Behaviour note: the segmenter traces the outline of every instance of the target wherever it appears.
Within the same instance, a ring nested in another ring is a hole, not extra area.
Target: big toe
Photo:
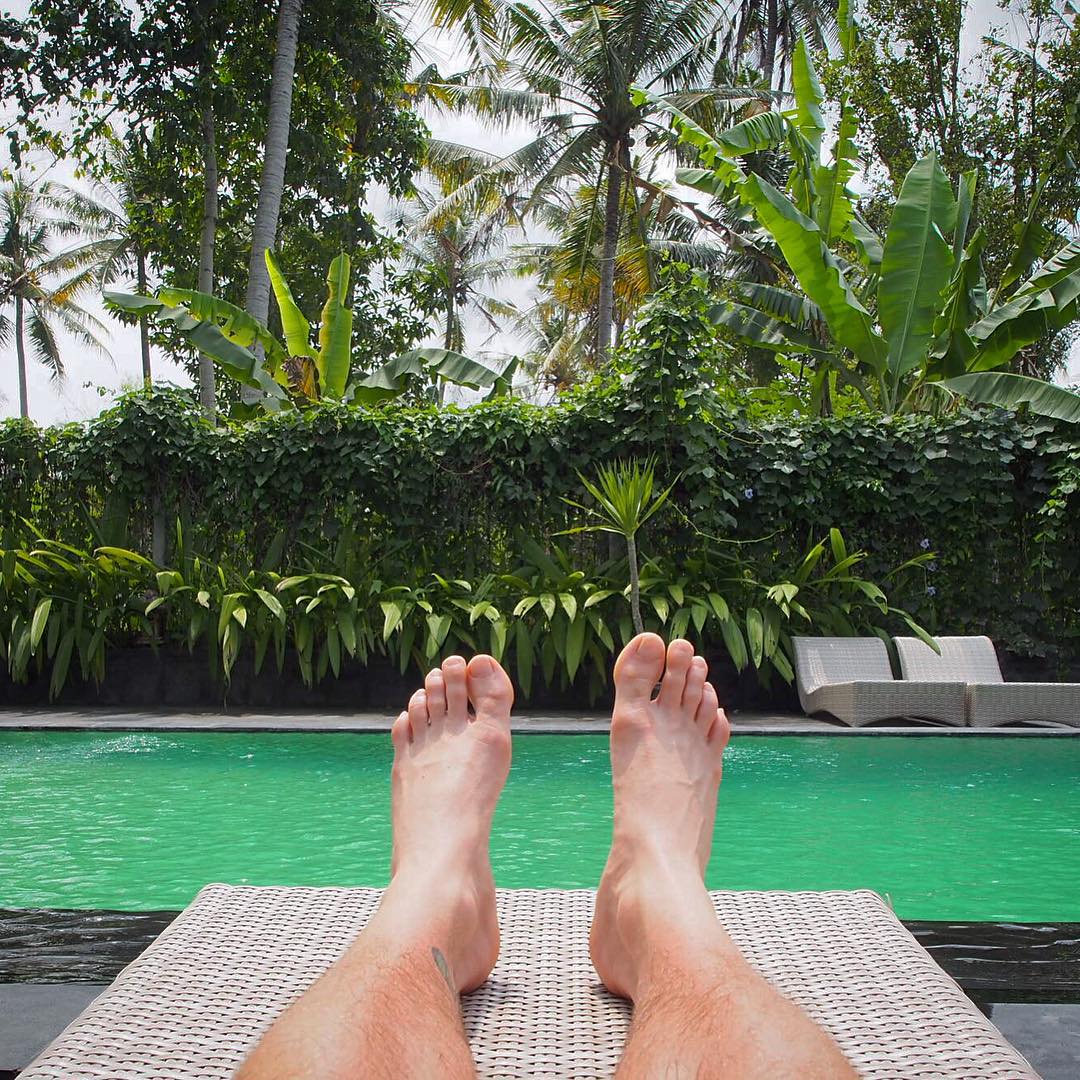
[[[666,652],[664,643],[658,635],[651,633],[642,633],[633,638],[622,651],[615,664],[614,677],[616,696],[618,700],[633,704],[646,703],[651,700],[653,690],[664,669]]]
[[[514,695],[512,683],[504,670],[493,657],[480,653],[471,659],[467,668],[468,694],[478,720],[508,726]]]

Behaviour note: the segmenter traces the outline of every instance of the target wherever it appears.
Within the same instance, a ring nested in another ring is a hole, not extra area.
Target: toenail
[[[450,666],[455,667],[460,667],[465,665],[464,659],[459,656],[455,655],[447,658],[444,662],[444,667]]]
[[[495,666],[494,662],[490,657],[484,656],[476,656],[472,662],[473,673],[479,676],[487,676],[493,673]]]

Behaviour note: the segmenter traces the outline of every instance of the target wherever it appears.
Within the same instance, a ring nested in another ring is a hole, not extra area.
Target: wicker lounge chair
[[[887,647],[880,638],[793,637],[800,703],[807,714],[827,713],[848,724],[855,726],[890,718],[911,717],[962,726],[964,722],[964,684],[935,681],[909,682],[894,680]]]
[[[955,637],[943,636],[935,639],[941,650],[940,656],[918,638],[900,637],[894,639],[900,658],[904,679],[913,678],[921,682],[962,680],[967,684],[966,699],[967,722],[971,726],[996,726],[1019,721],[1045,721],[1080,726],[1080,684],[1050,683],[1004,682],[992,641],[986,636]]]
[[[20,1080],[226,1080],[274,1018],[337,958],[376,908],[380,893],[376,889],[265,888],[212,885],[205,887],[190,907],[20,1076]],[[867,1078],[1033,1078],[1037,1075],[872,892],[714,892],[715,909],[753,964],[833,1035],[859,1072]],[[465,1023],[481,1077],[607,1079],[616,1068],[629,1022],[629,1007],[600,988],[588,958],[588,929],[594,901],[593,892],[516,890],[497,894],[504,945],[491,980],[464,1000]]]

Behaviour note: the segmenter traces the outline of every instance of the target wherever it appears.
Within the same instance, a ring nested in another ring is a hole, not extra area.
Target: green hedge
[[[380,582],[414,584],[431,573],[478,582],[487,574],[514,574],[529,538],[545,544],[577,520],[561,497],[582,497],[577,474],[620,455],[656,454],[660,482],[678,477],[673,509],[649,525],[642,544],[645,555],[660,557],[674,576],[706,549],[732,553],[762,581],[773,567],[795,567],[809,546],[835,527],[867,554],[865,577],[883,582],[889,570],[931,548],[935,560],[889,585],[889,601],[907,609],[932,632],[988,633],[1015,653],[1072,665],[1080,654],[1080,431],[1025,421],[1003,412],[960,412],[940,419],[923,416],[749,421],[703,392],[683,365],[599,381],[554,407],[540,408],[509,398],[466,409],[391,406],[377,412],[333,406],[280,415],[241,426],[213,428],[179,390],[130,396],[89,423],[42,430],[15,420],[0,425],[0,524],[6,549],[28,542],[29,529],[86,550],[106,543],[157,556],[159,565],[178,565],[174,523],[180,521],[185,549],[239,574],[302,567],[332,571],[345,559],[375,566]],[[559,538],[573,564],[588,575],[618,553],[593,537]]]

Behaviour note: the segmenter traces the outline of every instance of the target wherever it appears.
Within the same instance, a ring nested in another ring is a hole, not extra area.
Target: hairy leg
[[[666,651],[660,638],[648,634],[636,637],[620,655],[615,671],[616,701],[612,724],[611,745],[615,809],[612,850],[600,886],[590,944],[593,961],[601,978],[612,991],[635,1001],[634,1019],[618,1074],[624,1080],[640,1077],[728,1077],[737,1080],[848,1078],[856,1075],[830,1037],[751,968],[716,918],[703,878],[711,847],[722,760],[730,729],[707,677],[707,666],[686,641],[674,641]],[[652,701],[652,689],[663,672],[659,695]]]
[[[475,988],[487,978],[499,952],[494,887],[488,854],[492,816],[510,765],[509,715],[513,696],[508,677],[491,657],[477,656],[468,664],[453,656],[431,674],[392,727],[395,752],[392,786],[394,847],[391,880],[379,909],[345,955],[278,1019],[239,1070],[236,1080],[342,1080],[346,1078],[471,1077],[475,1070],[462,1025],[458,994]]]

